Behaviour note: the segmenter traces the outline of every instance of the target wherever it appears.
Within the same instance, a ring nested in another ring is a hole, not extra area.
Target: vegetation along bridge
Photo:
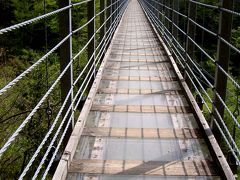
[[[12,0],[8,2],[1,1],[1,16],[5,20],[1,22],[0,39],[0,105],[1,138],[0,145],[0,179],[97,179],[152,179],[238,179],[240,135],[239,112],[239,75],[240,5],[238,1],[230,0],[213,0],[96,0],[60,1],[45,0],[30,2],[24,0],[20,2]],[[31,15],[26,12],[32,11]]]

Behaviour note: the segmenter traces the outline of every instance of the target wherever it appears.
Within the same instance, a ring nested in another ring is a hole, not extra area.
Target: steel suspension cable
[[[39,153],[45,143],[52,132],[62,112],[64,107],[65,107],[67,100],[70,96],[71,92],[76,84],[80,78],[84,71],[79,75],[79,76],[75,82],[74,83],[67,96],[66,97],[62,107],[61,108],[50,130],[47,134],[37,150],[27,166],[20,177],[21,180],[26,174],[26,173],[29,169],[36,157]],[[72,106],[76,100],[77,96],[78,98],[78,93],[82,91],[81,90],[83,86],[85,81],[88,79],[88,83],[92,76],[88,77],[89,76],[89,72],[91,72],[91,70],[94,66],[92,65],[88,74],[85,78],[84,82],[83,83],[75,97],[72,103]],[[35,174],[34,178],[36,178],[37,174],[41,171],[40,170],[39,168],[41,168],[47,156],[50,151],[50,148],[45,154],[45,155],[39,167]],[[71,109],[71,106],[70,106],[61,124],[62,125],[65,121],[70,109]],[[114,32],[112,29],[110,29],[107,31],[111,30],[111,34],[108,35],[108,37]],[[58,135],[62,127],[61,125],[61,128],[59,128],[59,131],[55,134]],[[77,105],[78,107],[79,100],[76,106],[75,106],[74,110],[75,112]],[[55,142],[56,137],[54,140],[52,143]],[[53,144],[49,146],[50,147],[52,147]],[[108,38],[108,40],[109,42],[110,38]],[[102,41],[100,44],[104,41],[102,39]],[[85,90],[87,86],[86,84],[85,88]],[[82,92],[81,96],[84,94]],[[98,64],[100,59],[99,57]],[[92,39],[89,40],[89,41],[90,42]],[[99,44],[98,48],[100,46]],[[99,54],[101,52],[100,50]],[[87,66],[88,65],[84,66],[87,67]],[[115,21],[114,23],[116,24]],[[85,47],[87,47],[86,45]],[[81,99],[81,97],[79,98]],[[88,46],[88,43],[87,44]],[[72,113],[73,115],[73,112]]]

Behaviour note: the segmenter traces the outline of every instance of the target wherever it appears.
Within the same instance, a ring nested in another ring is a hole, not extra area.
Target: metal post
[[[118,1],[117,6],[118,10],[117,11],[117,15],[119,15],[121,10],[120,8],[121,2],[122,1]],[[119,21],[118,23],[120,23]]]
[[[116,4],[115,7],[116,13],[115,12],[116,15],[116,19],[118,15],[118,6],[119,6],[118,2],[119,4],[118,0],[116,0]],[[118,23],[117,20],[116,23]]]
[[[160,10],[162,14],[161,15],[161,21],[164,25],[164,11],[163,0],[158,0],[161,1],[161,6]],[[162,34],[164,34],[164,26],[163,29]]]
[[[160,16],[159,13],[160,10],[159,3],[158,1],[160,0],[157,0],[155,1],[156,5],[156,12],[157,10],[156,15],[159,21]]]
[[[218,39],[217,60],[217,64],[215,74],[215,92],[217,92],[225,102],[227,83],[227,77],[218,67],[218,65],[222,67],[227,73],[228,71],[230,56],[230,49],[228,45],[223,42],[219,39]],[[232,14],[227,12],[221,11],[219,23],[219,35],[224,39],[229,42],[230,42],[231,38],[232,22]],[[222,118],[223,116],[224,118],[224,107],[220,101],[215,94],[214,99],[215,107],[218,111]],[[233,0],[223,0],[222,3],[222,7],[231,10],[233,7]]]
[[[152,2],[151,0],[152,7],[152,11],[155,17],[157,15],[156,12],[156,8],[155,10],[156,6],[156,2],[153,0]]]
[[[59,30],[60,38],[62,39],[69,35],[72,31],[71,11],[71,7],[68,11],[63,11],[63,12],[59,14]],[[60,69],[61,73],[66,67],[72,59],[72,36],[62,44],[59,49],[61,51],[59,52],[60,58]],[[72,64],[65,73],[61,80],[61,95],[62,103],[64,102],[72,86],[73,82],[73,71]],[[71,134],[74,124],[74,118],[69,116],[67,119],[71,118],[72,122],[72,126],[69,126],[63,142],[64,146],[66,145],[69,138]],[[71,92],[71,96],[67,101],[66,106],[63,111],[62,116],[64,117],[66,113],[66,112],[70,106],[73,98],[73,91]],[[59,6],[60,8],[65,7],[71,4],[71,0],[66,1],[64,0],[59,0]],[[65,127],[67,124],[67,120],[64,125]]]
[[[153,9],[154,14],[157,18],[158,15],[157,14],[157,1],[153,1],[153,4],[152,4],[154,8]]]
[[[219,121],[219,117],[216,113],[216,109],[223,120],[224,118],[224,109],[225,109],[219,98],[218,98],[216,94],[217,92],[224,102],[225,102],[226,97],[227,81],[227,77],[219,68],[220,65],[226,72],[228,72],[230,57],[230,47],[218,38],[217,59],[216,67],[215,72],[215,77],[214,88],[215,86],[214,95],[213,108],[212,112],[214,118],[218,121]],[[231,41],[232,19],[232,14],[224,11],[220,11],[219,28],[219,36],[229,42]],[[233,9],[233,0],[222,0],[222,4],[221,4],[223,8],[231,10]],[[214,133],[217,138],[217,140],[221,141],[221,136],[219,131],[212,119],[212,129]],[[234,173],[236,173],[236,163],[233,163],[229,157],[228,159],[231,168]]]
[[[114,20],[113,16],[114,18],[113,9],[113,1],[115,0],[111,0],[111,9],[110,13],[111,11],[110,16],[111,16],[110,21],[110,29],[112,29],[113,25],[113,18]],[[111,41],[110,41],[112,38],[112,34],[111,37],[108,38],[110,38],[109,43],[109,45]],[[111,33],[111,30],[108,32]]]
[[[194,20],[195,22],[196,16],[196,4],[190,1],[188,1],[188,9],[187,26],[186,49],[185,49],[187,54],[192,58],[194,58],[194,52],[195,46],[193,42],[188,38],[195,39],[195,34],[196,28],[195,24],[190,21],[190,19]],[[190,88],[192,87],[191,84],[190,80],[188,79],[186,74],[187,68],[185,67],[184,77],[185,77],[186,82]],[[186,63],[191,67],[188,57],[187,55],[186,58]]]
[[[101,12],[100,19],[100,27],[105,21],[105,10],[102,14]],[[100,12],[104,10],[105,8],[105,0],[100,0]],[[101,41],[102,40],[104,36],[105,32],[105,24],[102,29],[101,27],[100,34],[101,39],[100,37]]]
[[[111,18],[109,18],[111,15],[111,11],[112,13],[111,8],[112,10],[111,4],[112,0],[107,0],[107,6],[108,8],[106,14],[107,12],[106,17],[107,15],[106,29],[108,31],[107,35],[108,38],[111,38],[109,37],[108,36],[109,36],[110,32],[110,30],[109,30],[111,27]],[[106,44],[106,48],[108,48],[110,41]]]
[[[175,39],[178,40],[178,31],[177,26],[176,28],[177,25],[178,26],[179,16],[176,12],[172,11],[173,15],[172,13],[172,23],[173,21],[172,26],[172,34]],[[172,0],[173,10],[178,11],[179,11],[179,1],[177,0]],[[174,27],[174,23],[176,25],[176,26],[175,25]]]
[[[164,12],[165,26],[166,29],[169,30],[169,20],[168,22],[169,15],[169,11],[167,7],[168,7],[168,2],[167,1],[169,0],[164,0]]]
[[[200,95],[198,93],[195,98],[198,105],[201,111],[203,111],[203,104],[204,104]]]
[[[94,69],[90,71],[94,71],[94,75],[91,79],[91,81],[88,86],[88,91],[90,91],[92,84],[94,81],[96,71],[95,69],[95,17],[88,25],[88,41],[90,41],[89,45],[88,46],[88,61],[90,61],[91,62],[89,66],[89,72],[91,67],[94,63]],[[87,7],[88,21],[90,21],[95,15],[95,0],[92,0],[87,3]],[[93,36],[94,38],[92,38]],[[90,40],[91,39],[93,40]]]
[[[105,0],[100,0],[100,11],[104,11],[105,12],[101,13],[100,18],[100,26],[104,24],[105,25],[101,28],[100,35],[100,40],[103,41],[103,45],[105,48],[106,44],[105,45],[106,37],[105,38],[106,31],[106,22],[105,24],[106,16],[106,9],[105,11],[106,5]],[[104,51],[103,56],[102,55],[101,62],[102,60],[104,57],[104,56],[106,49],[102,50]]]
[[[169,8],[171,8],[171,1],[169,0],[168,1],[167,8],[168,6],[167,11],[167,15],[168,21],[167,19],[168,25],[168,29],[170,33],[172,30],[172,26],[170,20],[171,20],[171,16],[172,12]]]
[[[108,8],[106,14],[108,20],[107,20],[106,27],[108,31],[109,29],[111,24],[110,19],[108,19],[110,17],[111,11],[111,7],[109,7],[111,4],[111,0],[106,0],[107,2],[107,6]]]
[[[116,12],[117,6],[117,0],[113,0],[114,5],[113,8],[114,15],[113,22],[116,20],[117,16],[117,10]],[[117,23],[117,22],[116,21],[116,23]]]
[[[159,5],[158,0],[156,0],[155,3],[156,12],[156,16],[159,20]]]
[[[169,0],[163,0],[163,2],[164,8],[163,6],[164,10],[164,23],[163,23],[166,29],[169,29],[169,22],[167,18],[168,18],[168,14],[169,12],[167,6],[168,8],[168,4],[167,1]]]
[[[119,1],[118,0],[117,6],[118,10],[117,11],[117,15],[119,15],[120,11],[120,6],[121,2]]]
[[[112,4],[113,2],[112,7],[112,11],[113,15],[112,18],[113,16],[112,21],[112,26],[113,28],[113,23],[116,18],[116,10],[115,12],[116,8],[116,0],[112,0]],[[112,38],[112,37],[111,36],[111,38]]]
[[[112,8],[111,12],[112,14],[111,23],[111,27],[113,22],[114,22],[115,16],[114,9],[115,11],[115,3],[114,5],[115,0],[112,0],[111,4],[112,3],[111,9]]]
[[[163,33],[164,37],[166,33],[165,30],[166,32],[165,28],[167,28],[167,24],[166,15],[167,14],[166,9],[166,0],[163,0],[162,4],[163,2],[163,25],[164,25],[163,29],[164,31]]]
[[[188,19],[191,19],[195,21],[196,15],[196,4],[191,2],[192,1],[189,1],[188,8],[188,12],[187,29],[187,33],[188,37],[189,37],[194,40],[195,39],[195,35],[196,27],[194,23],[193,23]],[[193,58],[194,52],[195,47],[191,40],[188,38],[187,37],[186,46],[187,52],[189,56]]]

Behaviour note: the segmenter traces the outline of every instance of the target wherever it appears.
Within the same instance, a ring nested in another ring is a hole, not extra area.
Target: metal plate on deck
[[[157,139],[161,138],[162,139],[195,139],[202,138],[202,136],[199,130],[198,129],[180,128],[174,129],[176,128],[160,128],[162,129],[156,128],[121,128],[95,127],[87,127],[83,129],[82,135],[86,136],[101,137],[107,137],[136,138]]]
[[[203,139],[166,139],[162,138],[160,139],[156,139],[128,138],[102,137],[82,136],[77,148],[74,158],[75,160],[84,159],[90,159],[113,160],[132,160],[155,161],[167,161],[167,162],[183,160],[196,160],[203,159],[212,160],[211,156],[205,143]]]
[[[179,83],[176,81],[169,82],[165,82],[147,81],[116,81],[102,80],[99,88],[110,88],[135,89],[149,89],[166,90],[170,90],[168,89],[175,90],[181,90]]]
[[[152,77],[156,76],[157,77],[176,77],[174,72],[170,70],[161,71],[153,70],[127,70],[123,69],[122,71],[122,69],[118,70],[106,69],[103,74],[105,76],[137,76],[142,77],[147,76]]]
[[[100,104],[105,105],[103,104],[126,105],[151,105],[170,106],[188,106],[188,102],[187,101],[183,95],[175,95],[155,94],[130,94],[98,94],[95,96],[94,103],[95,104]]]
[[[86,127],[102,127],[123,128],[177,128],[184,128],[197,129],[198,127],[197,123],[193,115],[194,114],[185,114],[177,113],[179,114],[163,113],[144,113],[122,112],[107,112],[91,111],[86,122]]]

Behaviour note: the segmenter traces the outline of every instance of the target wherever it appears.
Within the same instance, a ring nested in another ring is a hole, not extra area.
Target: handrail
[[[210,79],[207,74],[208,70],[203,67],[199,62],[199,58],[196,54],[196,52],[200,52],[215,68],[215,77],[219,76],[220,73],[226,79],[229,84],[230,82],[236,91],[240,91],[240,85],[236,79],[229,73],[227,68],[219,61],[218,56],[214,57],[201,45],[196,40],[196,28],[199,30],[207,33],[218,41],[217,46],[226,46],[240,56],[240,49],[230,41],[225,39],[220,33],[216,33],[209,29],[203,24],[201,24],[196,20],[197,14],[192,17],[189,7],[200,6],[197,8],[209,8],[219,13],[220,20],[218,27],[220,32],[223,19],[223,16],[230,17],[232,14],[238,17],[240,13],[228,8],[223,3],[221,6],[212,4],[205,3],[194,0],[187,1],[188,7],[182,5],[181,6],[180,10],[176,10],[171,0],[170,4],[162,0],[159,1],[155,0],[139,0],[151,22],[155,27],[165,42],[177,61],[179,67],[185,75],[185,80],[192,89],[193,94],[198,94],[200,97],[206,109],[206,113],[211,117],[212,123],[216,125],[212,127],[214,131],[218,131],[222,137],[235,160],[237,165],[240,166],[240,150],[233,136],[231,126],[227,123],[232,123],[237,130],[240,131],[240,124],[238,119],[231,108],[232,104],[227,103],[225,96],[220,95],[226,93],[227,93],[227,83],[223,88],[219,88],[219,79]],[[173,15],[178,16],[177,21],[173,19]],[[176,29],[177,35],[172,33],[174,28]],[[190,52],[190,46],[196,49]],[[228,121],[224,115],[224,114],[229,115]],[[216,54],[220,54],[219,50],[216,49]],[[235,105],[238,109],[238,100]],[[190,36],[189,30],[193,31]],[[194,8],[195,13],[199,12]],[[190,25],[195,27],[191,29]],[[179,20],[181,16],[181,24]],[[180,28],[185,25],[185,28]],[[187,9],[188,8],[188,12],[186,15]]]

